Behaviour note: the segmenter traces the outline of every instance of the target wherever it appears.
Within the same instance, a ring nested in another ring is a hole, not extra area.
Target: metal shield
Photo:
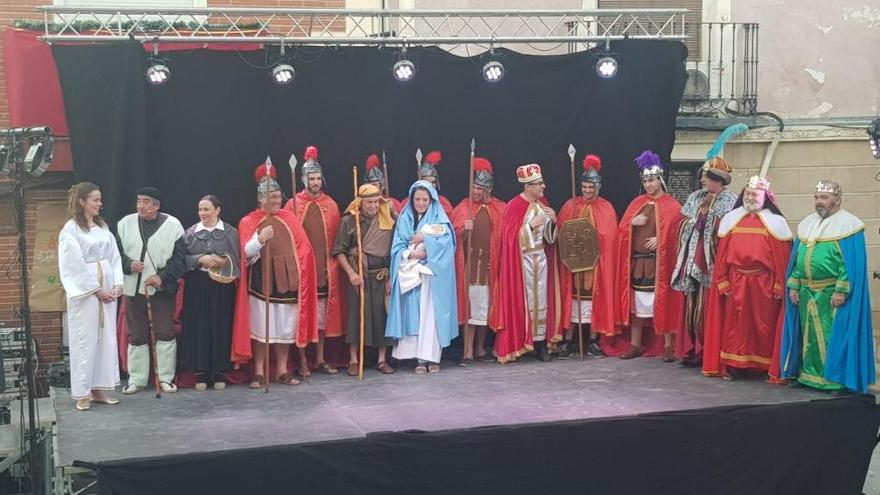
[[[565,222],[560,229],[557,239],[561,261],[569,271],[576,273],[594,269],[598,263],[599,255],[599,242],[598,233],[594,225],[587,218],[579,218]]]

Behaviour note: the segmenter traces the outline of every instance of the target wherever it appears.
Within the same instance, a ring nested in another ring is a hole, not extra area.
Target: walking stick
[[[289,165],[291,170],[291,184],[292,196],[291,203],[293,212],[296,213],[296,198],[297,192],[296,179],[296,175],[295,170],[298,163],[294,153],[290,155],[289,161]]]
[[[384,178],[385,178],[384,183],[384,193],[386,197],[390,197],[390,179],[387,168],[386,155],[384,149],[382,151],[382,162]],[[355,175],[355,188],[357,188],[356,173]],[[354,192],[357,194],[357,191]]]
[[[575,284],[577,308],[578,342],[579,356],[582,361],[584,358],[583,333],[581,305],[581,288],[582,278],[579,273],[573,273]],[[573,145],[569,144],[568,152],[570,159],[571,177],[572,209],[574,210],[576,206],[576,186],[575,157],[576,151]]]
[[[152,364],[152,370],[154,374],[154,381],[156,396],[157,399],[161,398],[161,389],[158,369],[158,365],[156,347],[156,340],[152,310],[152,306],[149,293],[149,288],[145,286],[145,296],[147,312]]]
[[[464,325],[465,335],[467,336],[470,329],[470,309],[469,287],[471,276],[472,235],[474,230],[468,233],[466,240],[465,257],[465,281],[464,285],[465,289],[465,318]],[[469,164],[468,206],[468,213],[467,218],[473,222],[474,217],[473,210],[473,185],[475,145],[475,139],[472,137]],[[473,334],[468,337],[469,342],[465,344],[465,349],[469,346],[473,349]]]
[[[271,240],[267,240],[265,247],[265,259],[262,260],[263,292],[265,300],[265,319],[264,364],[263,368],[265,384],[265,393],[269,393],[270,349],[269,339],[270,317],[270,296],[271,286],[270,277],[272,273],[270,269],[271,259],[270,254]],[[275,364],[280,367],[280,362]]]
[[[359,293],[359,365],[358,376],[359,380],[363,380],[364,365],[365,337],[365,289],[366,282],[364,278],[364,268],[362,252],[362,246],[360,222],[360,204],[354,211],[358,260],[358,273],[362,282]],[[357,166],[353,166],[353,178],[355,189],[355,198],[357,198]]]

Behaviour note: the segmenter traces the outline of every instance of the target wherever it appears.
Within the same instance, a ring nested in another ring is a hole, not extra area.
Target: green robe
[[[831,338],[832,324],[836,309],[831,306],[831,299],[834,293],[847,294],[851,291],[841,251],[837,241],[831,241],[818,241],[811,245],[806,242],[800,243],[795,266],[787,283],[788,288],[797,290],[799,294],[799,303],[798,308],[803,338],[803,365],[798,377],[799,382],[810,387],[826,390],[832,390],[842,388],[840,384],[823,379],[827,345]]]

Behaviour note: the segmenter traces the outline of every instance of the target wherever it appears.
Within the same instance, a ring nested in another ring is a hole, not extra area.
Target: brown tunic
[[[310,242],[315,259],[318,297],[326,297],[328,292],[328,281],[327,266],[328,250],[324,220],[319,206],[315,202],[311,202],[305,211],[302,225]]]
[[[470,277],[468,281],[468,285],[489,285],[489,269],[492,228],[491,218],[485,205],[481,205],[474,218],[474,227],[471,233],[471,248],[470,265],[469,269]]]
[[[657,235],[657,225],[654,202],[648,202],[639,213],[648,216],[647,222],[641,226],[632,225],[632,255],[631,284],[634,290],[654,292],[656,267],[655,258],[655,252],[649,250],[644,247],[645,243],[648,239]]]
[[[266,226],[272,225],[275,235],[260,249],[260,258],[254,263],[249,271],[248,284],[248,293],[264,300],[263,285],[263,263],[266,259],[266,253],[268,249],[271,256],[270,262],[272,291],[269,300],[274,303],[297,303],[299,280],[299,274],[294,243],[284,222],[273,216],[267,216],[262,223],[260,230]]]

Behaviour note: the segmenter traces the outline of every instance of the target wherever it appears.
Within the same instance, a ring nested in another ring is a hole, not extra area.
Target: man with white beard
[[[738,378],[747,370],[752,369],[768,372],[774,380],[779,378],[778,348],[776,344],[782,328],[785,290],[785,273],[791,247],[792,232],[777,206],[767,180],[753,175],[745,187],[734,208],[720,220],[718,232],[719,241],[712,283],[706,309],[703,373],[708,376],[721,376],[729,381]]]

